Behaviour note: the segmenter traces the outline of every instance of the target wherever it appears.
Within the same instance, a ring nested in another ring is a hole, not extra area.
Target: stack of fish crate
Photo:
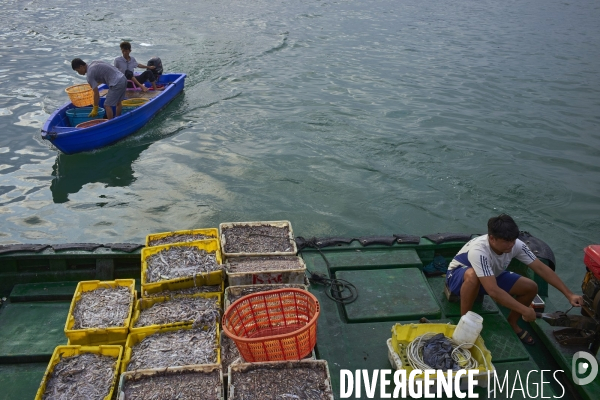
[[[224,296],[225,310],[242,297],[255,293],[284,288],[293,288],[308,290],[308,283],[305,276],[306,266],[303,260],[298,256],[291,223],[287,221],[267,221],[263,222],[242,222],[222,223],[219,227],[228,285],[225,289]],[[320,388],[329,388],[319,393],[303,393],[308,398],[332,399],[330,379],[326,361],[316,359],[314,351],[302,361],[267,362],[249,363],[241,357],[233,340],[222,334],[221,342],[223,374],[228,388],[228,399],[245,398],[273,398],[282,395],[296,398],[293,392],[305,386],[306,380],[323,383]]]
[[[56,346],[36,395],[36,399],[87,398],[92,391],[102,398],[110,399],[114,392],[123,353],[123,348],[128,336],[134,302],[137,296],[134,279],[119,279],[112,281],[83,281],[79,282],[72,300],[64,330],[68,341],[66,346]]]
[[[290,287],[307,290],[305,274],[306,266],[303,260],[297,256],[297,249],[290,221],[267,221],[265,222],[242,222],[222,223],[219,227],[228,285],[224,292],[224,311],[237,300],[246,295],[253,293]],[[223,334],[221,340],[224,377],[227,379],[229,365],[236,364],[244,361],[232,340]]]
[[[119,396],[126,399],[164,398],[194,399],[202,398],[219,400],[223,398],[224,390],[220,354],[220,320],[222,311],[224,283],[220,241],[217,228],[211,228],[152,234],[147,236],[146,247],[142,250],[141,297],[135,304],[120,369]]]

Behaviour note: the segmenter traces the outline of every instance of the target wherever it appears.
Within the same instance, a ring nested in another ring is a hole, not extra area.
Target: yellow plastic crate
[[[129,330],[130,334],[135,333],[152,332],[158,329],[163,329],[173,327],[179,328],[192,325],[194,321],[184,321],[160,325],[151,325],[143,327],[134,327],[139,318],[141,311],[149,308],[155,304],[171,300],[171,297],[158,297],[156,298],[142,298],[137,300],[133,313]],[[213,298],[217,298],[218,308],[222,309],[222,293],[210,292],[208,293],[198,293],[193,295],[179,296],[180,297],[194,297]]]
[[[159,326],[139,332],[134,332],[129,334],[126,342],[123,356],[121,364],[120,373],[125,373],[128,365],[131,359],[132,352],[132,348],[148,336],[158,333],[170,332],[180,330],[188,330],[193,328],[192,324],[184,326],[169,327]],[[217,355],[217,360],[216,364],[221,364],[220,341],[220,335],[219,324],[217,323],[216,347]]]
[[[66,346],[57,346],[54,351],[39,388],[36,395],[35,400],[41,400],[46,389],[46,385],[55,366],[60,362],[61,358],[74,356],[87,353],[91,353],[99,355],[108,356],[116,358],[116,363],[111,388],[104,400],[110,400],[115,389],[115,384],[116,384],[123,353],[123,347],[112,345],[90,346],[68,345]]]
[[[405,369],[408,376],[413,369],[408,362],[406,356],[406,346],[418,337],[427,333],[443,333],[447,338],[452,338],[456,325],[436,323],[425,323],[423,324],[395,324],[392,328],[392,335],[389,352],[394,352],[395,354],[389,354],[390,361],[396,369]],[[480,335],[474,343],[481,349],[482,353],[473,346],[470,350],[473,358],[479,363],[478,372],[475,376],[480,386],[487,386],[487,373],[495,373],[495,368],[492,363],[492,355],[485,345],[484,341]],[[424,374],[416,375],[416,379],[424,379]],[[461,384],[465,379],[461,379]]]
[[[219,240],[219,234],[217,228],[204,228],[202,229],[186,230],[158,233],[147,235],[146,240],[146,247],[157,247],[155,246],[151,246],[150,243],[152,241],[162,239],[170,236],[179,235],[201,235],[208,236],[215,239]],[[178,243],[194,243],[192,242],[175,242]]]
[[[134,302],[136,298],[135,283],[135,279],[117,279],[113,281],[80,281],[77,286],[76,290],[71,303],[64,330],[70,345],[79,345],[90,346],[106,344],[122,344],[126,341],[133,310]],[[100,288],[115,288],[119,286],[129,287],[131,295],[130,309],[123,326],[117,327],[80,329],[72,329],[75,322],[73,312],[76,304],[80,299],[82,293],[94,290]]]
[[[162,295],[158,297],[164,297],[175,298],[187,296],[190,294],[177,294],[177,290],[166,290],[166,291],[150,293],[142,293],[142,298],[152,298],[152,296],[158,296],[159,292]],[[223,280],[218,286],[221,288],[217,291],[213,292],[203,292],[206,294],[214,293],[218,293],[223,294],[225,291],[225,283]],[[218,285],[213,285],[213,286],[217,286]]]
[[[141,277],[141,285],[142,293],[146,293],[150,294],[165,291],[171,291],[189,288],[196,286],[203,286],[218,285],[224,281],[224,273],[223,269],[207,273],[198,274],[194,276],[177,278],[151,283],[146,281],[147,263],[148,257],[173,247],[195,247],[210,253],[215,253],[217,264],[222,265],[222,258],[218,239],[209,239],[195,242],[171,244],[144,248],[141,253],[142,262]]]

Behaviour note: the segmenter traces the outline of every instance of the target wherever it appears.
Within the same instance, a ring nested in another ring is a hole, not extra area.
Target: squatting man
[[[530,279],[506,270],[511,260],[515,258],[524,263],[547,282],[562,292],[572,306],[580,307],[583,303],[582,296],[574,294],[563,282],[555,272],[536,257],[524,242],[518,239],[519,229],[514,220],[505,213],[488,220],[488,234],[473,239],[464,245],[449,265],[445,282],[452,293],[460,296],[461,316],[470,311],[478,295],[488,294],[493,300],[511,310],[507,319],[512,328],[524,344],[531,345],[535,344],[534,340],[528,332],[520,328],[517,323],[520,316],[527,322],[535,321],[536,311],[529,306],[537,293],[537,284]]]

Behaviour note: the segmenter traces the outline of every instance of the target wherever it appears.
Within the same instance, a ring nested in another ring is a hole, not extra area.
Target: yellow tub
[[[156,247],[150,245],[150,242],[161,239],[171,236],[178,235],[201,235],[208,236],[215,239],[219,240],[219,234],[217,228],[205,228],[201,229],[187,230],[174,231],[170,232],[156,233],[147,235],[146,240],[146,247]],[[178,243],[194,243],[192,242],[175,242]]]
[[[113,281],[80,281],[77,286],[76,290],[71,303],[64,330],[70,345],[78,345],[91,346],[105,344],[124,344],[127,338],[130,323],[132,315],[134,302],[136,297],[135,284],[135,279],[117,279]],[[129,312],[123,326],[102,328],[72,329],[75,322],[73,314],[76,303],[80,300],[82,293],[101,288],[115,288],[119,286],[129,287],[131,297],[131,302]]]
[[[108,356],[116,358],[116,363],[111,388],[104,400],[110,400],[114,392],[123,353],[123,347],[114,345],[88,346],[68,345],[66,346],[57,346],[54,351],[39,388],[36,395],[35,400],[41,400],[46,389],[46,385],[50,376],[53,371],[55,366],[60,362],[61,358],[74,356],[87,353],[91,353],[99,355]]]
[[[397,369],[402,369],[406,370],[407,376],[411,373],[413,369],[408,362],[406,355],[406,346],[421,335],[428,333],[441,333],[451,339],[457,325],[434,323],[425,323],[423,324],[395,324],[392,328],[392,336],[388,343],[388,356],[392,365]],[[495,374],[495,368],[492,363],[492,357],[491,353],[486,347],[483,339],[480,335],[474,343],[481,351],[481,352],[474,346],[470,349],[472,356],[478,363],[477,374],[474,376],[477,381],[479,386],[487,386],[488,378],[488,373]],[[461,379],[461,388],[466,384],[466,376]],[[424,374],[416,375],[416,379],[424,379]]]
[[[146,275],[148,267],[147,262],[148,257],[173,247],[195,247],[210,253],[215,253],[217,264],[222,265],[222,258],[218,239],[210,239],[195,242],[171,244],[144,248],[141,253],[142,262],[141,273],[141,285],[143,294],[150,294],[165,291],[171,291],[184,289],[196,286],[201,286],[220,285],[224,280],[224,273],[223,269],[207,273],[203,273],[193,276],[176,278],[157,282],[147,282]]]
[[[142,298],[137,300],[133,313],[129,330],[130,334],[132,333],[153,332],[160,329],[171,328],[179,328],[192,325],[194,321],[183,321],[160,325],[152,325],[136,328],[135,325],[139,318],[141,311],[149,308],[155,304],[171,300],[171,297],[158,297],[154,298]],[[210,292],[208,293],[199,293],[192,295],[188,295],[178,296],[179,298],[184,297],[192,297],[215,298],[217,299],[218,308],[222,309],[222,293]]]

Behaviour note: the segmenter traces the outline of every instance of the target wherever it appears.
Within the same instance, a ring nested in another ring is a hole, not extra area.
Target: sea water
[[[143,1],[93,2],[56,0],[51,2],[7,0],[0,17],[0,243],[143,242],[148,233],[217,226],[220,222],[291,220],[295,234],[307,237],[409,234],[422,235],[439,232],[485,233],[487,219],[504,211],[513,216],[521,228],[546,241],[555,250],[558,272],[576,292],[584,275],[583,248],[600,241],[600,6],[597,1],[419,1],[415,0],[281,1]],[[134,136],[108,148],[71,156],[61,155],[39,136],[42,124],[55,109],[68,100],[64,88],[85,81],[70,68],[71,58],[111,60],[120,55],[119,42],[129,40],[139,63],[159,55],[166,70],[187,73],[185,92]]]

